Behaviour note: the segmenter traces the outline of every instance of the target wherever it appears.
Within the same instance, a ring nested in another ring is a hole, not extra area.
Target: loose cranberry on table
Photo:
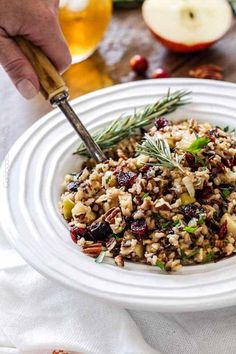
[[[133,71],[138,74],[141,75],[145,74],[147,70],[149,65],[147,60],[144,56],[140,55],[134,55],[130,60],[130,66]]]
[[[170,77],[170,74],[166,70],[162,68],[160,68],[156,69],[152,74],[151,77],[154,79],[166,78]]]

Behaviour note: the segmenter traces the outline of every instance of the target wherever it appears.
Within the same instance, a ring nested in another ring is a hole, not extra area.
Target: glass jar
[[[112,12],[112,0],[60,0],[60,8],[59,15],[61,27],[70,48],[73,60],[73,63],[77,63],[89,57],[96,49],[102,39],[110,20]]]

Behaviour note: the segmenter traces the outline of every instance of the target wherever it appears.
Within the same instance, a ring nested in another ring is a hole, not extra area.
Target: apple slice
[[[143,17],[148,27],[159,41],[170,49],[176,52],[192,52],[202,50],[208,48],[222,37],[229,29],[231,25],[233,16],[231,8],[227,0],[145,0],[142,9]]]

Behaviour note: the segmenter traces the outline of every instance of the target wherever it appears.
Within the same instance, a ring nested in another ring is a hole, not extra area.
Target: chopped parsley
[[[182,223],[179,222],[181,221],[177,219],[177,221],[176,219],[173,223],[173,226],[178,226]]]
[[[171,220],[167,220],[163,219],[159,213],[155,214],[154,215],[156,219],[159,223],[159,225],[163,231],[165,231],[173,227],[178,226],[181,224],[180,220],[174,220],[176,221]]]
[[[118,234],[112,234],[111,238],[112,237],[113,237],[117,240],[115,241],[120,241],[124,238],[121,236],[120,238],[121,233],[120,235]]]
[[[201,216],[197,222],[198,225],[203,225],[205,222],[205,216],[202,216],[202,218]]]
[[[95,260],[96,263],[102,263],[105,257],[106,251],[101,251],[99,255]]]
[[[174,225],[172,220],[171,220],[169,221],[168,221],[161,223],[161,226],[163,230],[166,230],[172,227],[174,226],[172,225]]]
[[[187,226],[183,228],[183,230],[191,234],[194,234],[196,232],[197,228],[198,227],[195,227]]]
[[[144,193],[142,197],[142,200],[144,200],[144,199],[149,197],[149,193]]]
[[[206,165],[206,163],[203,159],[196,155],[192,154],[195,158],[195,161],[196,159],[198,163],[199,162],[204,168]]]
[[[107,180],[105,180],[107,184],[109,183],[112,177],[110,174],[106,179]]]
[[[157,258],[156,265],[157,266],[162,270],[165,270],[165,266],[163,262],[162,262],[158,259]]]
[[[161,218],[161,217],[160,213],[155,213],[154,216],[158,222]]]
[[[210,141],[210,139],[206,137],[198,137],[190,146],[187,150],[187,152],[191,154],[195,159],[195,161],[199,162],[204,168],[206,166],[206,162],[200,157],[197,155]]]
[[[183,261],[184,259],[184,261],[189,259],[190,258],[194,257],[199,253],[200,249],[201,248],[198,248],[194,250],[193,251],[192,253],[188,255],[182,250],[180,250],[180,256]]]
[[[215,258],[215,253],[211,251],[211,252],[208,253],[204,259],[204,263],[208,263],[214,260]]]
[[[187,152],[188,152],[194,155],[200,152],[210,141],[210,139],[206,137],[199,137],[201,138],[197,138],[190,146],[187,150]]]
[[[231,193],[229,189],[225,188],[222,190],[222,195],[225,200],[226,200]]]

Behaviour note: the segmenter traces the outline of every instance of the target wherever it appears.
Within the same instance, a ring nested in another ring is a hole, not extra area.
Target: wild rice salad
[[[125,260],[153,265],[167,271],[177,271],[184,265],[199,264],[216,261],[236,253],[236,139],[229,130],[215,127],[208,123],[199,123],[193,119],[176,123],[160,118],[144,137],[138,135],[127,139],[118,144],[116,151],[105,152],[111,158],[103,163],[95,165],[91,160],[87,161],[80,172],[66,175],[64,182],[64,192],[61,197],[60,208],[62,214],[69,224],[72,239],[79,245],[85,254],[95,257],[98,263],[106,256],[113,257],[117,266],[124,266]],[[159,156],[157,151],[152,149],[152,142],[159,146]]]

